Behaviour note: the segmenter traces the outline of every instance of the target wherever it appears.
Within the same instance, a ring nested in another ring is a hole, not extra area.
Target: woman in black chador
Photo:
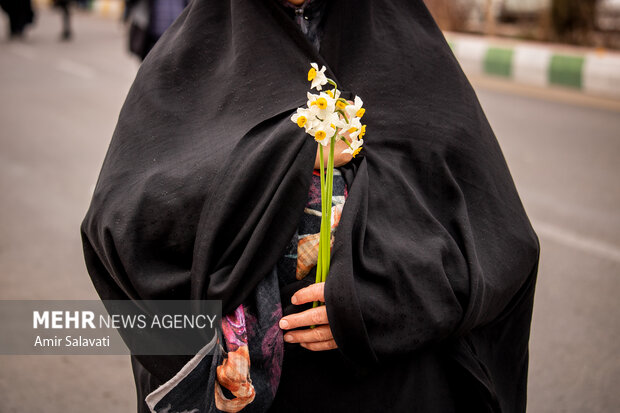
[[[132,356],[140,412],[188,411],[209,412],[525,412],[529,333],[539,247],[497,142],[472,89],[422,0],[316,0],[287,2],[280,0],[194,0],[145,59],[124,105],[82,230],[86,262],[94,284],[102,299],[218,299],[223,303],[221,344],[192,358]],[[317,143],[289,119],[306,102],[307,72],[315,61],[347,96],[363,97],[367,129],[362,152],[352,160],[340,154],[334,179],[334,233],[330,271],[326,283],[313,285],[318,208]],[[313,300],[324,301],[325,305],[311,309]]]

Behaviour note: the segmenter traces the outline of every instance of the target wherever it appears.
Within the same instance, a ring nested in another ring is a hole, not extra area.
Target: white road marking
[[[553,102],[607,110],[611,111],[620,112],[620,100],[601,97],[587,94],[580,91],[559,87],[542,87],[516,83],[508,79],[499,78],[488,76],[478,75],[468,72],[467,77],[476,90],[486,90],[537,99],[549,102]]]
[[[552,210],[555,216],[561,216],[572,219],[576,221],[592,221],[594,215],[597,223],[605,223],[608,225],[620,226],[620,214],[617,210],[610,211],[603,208],[598,208],[594,205],[587,206],[578,204],[573,202],[559,202],[558,197],[546,192],[542,192],[528,188],[519,189],[519,193],[528,211],[530,207],[541,208],[548,212]]]
[[[34,48],[28,46],[22,45],[13,45],[13,47],[10,47],[9,50],[11,53],[17,56],[30,60],[35,60],[37,55],[37,54]]]
[[[578,233],[567,230],[545,222],[534,221],[533,224],[535,230],[541,237],[549,239],[565,246],[579,250],[616,262],[620,262],[620,247],[606,242],[584,236]]]
[[[56,62],[55,67],[58,70],[65,73],[85,79],[90,80],[95,78],[96,74],[95,70],[90,67],[70,60],[65,59],[61,59]]]

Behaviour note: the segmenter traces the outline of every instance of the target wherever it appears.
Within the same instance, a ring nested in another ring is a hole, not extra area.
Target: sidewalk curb
[[[573,49],[560,45],[551,45],[508,42],[492,38],[459,35],[452,33],[446,33],[446,39],[465,72],[472,75],[486,75],[510,79],[518,83],[545,87],[558,86],[581,91],[585,93],[609,98],[620,99],[620,53],[601,50],[581,49]]]

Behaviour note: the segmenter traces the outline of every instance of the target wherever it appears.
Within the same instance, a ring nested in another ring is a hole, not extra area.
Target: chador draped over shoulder
[[[326,5],[319,53],[275,0],[193,1],[146,58],[123,106],[82,230],[86,263],[96,289],[103,299],[221,299],[225,315],[235,310],[275,266],[295,232],[306,201],[317,144],[289,119],[296,108],[306,103],[306,75],[311,61],[327,66],[327,73],[343,90],[363,97],[367,130],[362,154],[341,169],[349,190],[333,246],[331,268],[325,288],[327,312],[338,350],[315,353],[303,350],[285,360],[274,411],[521,412],[525,410],[529,331],[539,247],[497,142],[472,89],[422,0],[332,0]],[[169,357],[143,357],[138,359],[146,372],[138,381],[146,393],[174,375],[186,360]]]

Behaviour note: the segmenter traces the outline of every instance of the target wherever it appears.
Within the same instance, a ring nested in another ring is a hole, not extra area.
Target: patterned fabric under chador
[[[280,378],[284,350],[282,332],[277,325],[283,313],[280,298],[280,288],[305,277],[316,264],[318,255],[318,243],[321,217],[320,174],[314,171],[306,205],[296,233],[289,244],[273,272],[259,283],[253,295],[232,313],[224,316],[222,320],[222,338],[214,351],[205,349],[191,360],[177,375],[146,398],[147,404],[153,413],[181,412],[196,413],[219,412],[264,412],[268,410],[275,396]],[[340,173],[336,168],[334,175],[332,206],[332,243],[347,195],[347,187]],[[208,350],[214,354],[207,356]]]

